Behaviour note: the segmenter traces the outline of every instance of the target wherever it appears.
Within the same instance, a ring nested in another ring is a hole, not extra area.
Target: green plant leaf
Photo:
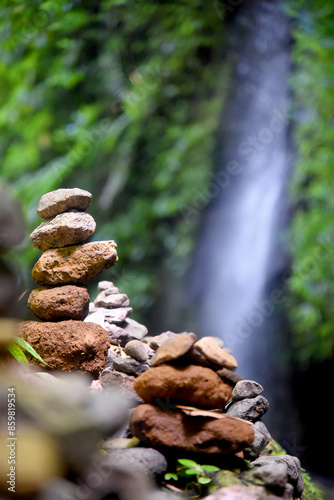
[[[176,481],[179,479],[177,475],[178,474],[172,473],[166,473],[164,477],[165,480],[169,480],[172,479]]]
[[[220,470],[218,467],[210,465],[202,465],[201,468],[206,471],[217,472]]]
[[[201,484],[207,484],[211,482],[211,478],[207,477],[201,477],[198,479],[198,483]]]
[[[185,470],[185,474],[190,475],[196,475],[200,472],[199,467],[196,469],[189,469]]]
[[[8,349],[10,353],[20,364],[24,366],[28,366],[29,364],[27,359],[24,353],[20,347],[15,343],[11,343],[8,347]]]
[[[24,349],[35,358],[46,365],[48,365],[47,364],[28,342],[27,342],[23,339],[19,337],[16,337],[15,339],[15,343],[19,346]]]
[[[178,459],[178,462],[182,465],[186,467],[191,468],[198,467],[198,465],[195,461],[188,459]]]

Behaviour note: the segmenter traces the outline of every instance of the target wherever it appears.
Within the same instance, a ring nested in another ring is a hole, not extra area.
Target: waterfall
[[[248,0],[243,3],[236,13],[227,34],[227,53],[231,55],[231,78],[217,137],[216,166],[209,191],[212,199],[202,215],[202,224],[188,284],[190,300],[197,305],[196,332],[200,335],[212,335],[222,338],[238,360],[240,374],[264,383],[270,363],[270,321],[275,315],[276,308],[285,300],[284,293],[274,280],[284,269],[286,257],[280,239],[281,230],[286,226],[288,202],[286,192],[289,175],[289,148],[287,112],[289,104],[288,78],[289,74],[289,21],[283,9],[283,2],[278,0]]]

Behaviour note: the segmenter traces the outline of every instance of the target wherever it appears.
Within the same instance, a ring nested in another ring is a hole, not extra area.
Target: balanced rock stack
[[[134,388],[144,402],[133,410],[130,421],[130,429],[132,434],[149,446],[160,448],[170,447],[188,452],[231,454],[236,454],[253,444],[255,435],[252,422],[231,417],[223,413],[225,406],[230,399],[237,380],[242,379],[233,372],[237,367],[237,362],[231,354],[217,344],[213,337],[203,337],[199,341],[194,333],[183,332],[162,343],[150,360],[151,367],[135,379]]]
[[[90,373],[95,376],[104,368],[110,343],[108,333],[99,325],[83,321],[88,314],[90,298],[87,288],[84,284],[115,264],[118,258],[115,241],[99,241],[84,243],[86,239],[94,233],[96,226],[94,219],[85,211],[90,205],[92,196],[89,192],[76,188],[71,189],[60,189],[43,195],[38,206],[37,214],[46,220],[31,233],[30,239],[34,246],[43,252],[32,271],[33,280],[41,287],[32,291],[28,300],[28,307],[41,322],[31,321],[20,323],[20,335],[31,344],[46,363],[54,369],[70,371],[77,370]]]

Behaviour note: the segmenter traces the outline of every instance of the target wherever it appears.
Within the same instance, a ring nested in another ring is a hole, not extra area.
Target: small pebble
[[[148,358],[148,354],[146,345],[142,342],[138,340],[130,340],[126,345],[124,349],[126,353],[126,354],[139,361],[140,362],[146,362]]]

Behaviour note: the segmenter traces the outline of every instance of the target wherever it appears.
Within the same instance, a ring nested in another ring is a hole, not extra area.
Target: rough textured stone
[[[254,440],[249,448],[244,449],[245,458],[252,460],[254,460],[259,457],[261,453],[268,443],[271,438],[271,436],[268,430],[265,425],[262,421],[258,421],[253,424],[254,434]]]
[[[118,357],[113,360],[113,365],[115,370],[126,373],[130,375],[138,376],[139,375],[144,372],[150,368],[148,364],[139,362],[135,359],[131,358]]]
[[[28,342],[38,353],[46,363],[54,369],[68,371],[77,371],[90,373],[96,376],[104,368],[110,343],[109,337],[106,331],[99,326],[93,323],[86,323],[81,321],[69,320],[55,323],[47,322],[42,323],[33,321],[19,323],[20,336]],[[30,362],[44,366],[33,358]]]
[[[112,325],[106,324],[105,326],[110,336],[111,343],[115,345],[120,345],[123,347],[131,340],[138,339],[136,340],[141,340],[144,338],[148,331],[146,327],[131,318],[127,318],[124,322],[119,325],[111,324]]]
[[[72,319],[77,320],[82,320],[88,315],[89,301],[89,294],[87,288],[83,286],[65,285],[66,286],[52,287],[44,287],[33,290],[28,299],[28,307],[39,319],[47,321]]]
[[[66,211],[75,209],[76,210],[85,211],[90,206],[92,195],[87,191],[77,188],[73,188],[69,189],[59,189],[45,194],[41,197],[37,211],[38,216],[45,219],[48,219]]]
[[[259,479],[264,482],[266,486],[276,489],[276,488],[284,490],[285,486],[288,481],[288,467],[286,463],[274,463],[265,465],[256,467],[253,474],[256,479]]]
[[[171,410],[166,411],[150,404],[142,404],[133,410],[130,420],[130,429],[133,435],[144,441],[146,446],[158,447],[171,447],[180,450],[191,452],[214,453],[220,453],[224,454],[237,452],[241,450],[252,442],[254,438],[254,433],[251,425],[235,419],[218,419],[207,417],[194,417],[187,415],[180,411],[176,410]]]
[[[147,348],[144,343],[138,340],[132,340],[127,343],[124,350],[125,350],[126,354],[137,360],[141,362],[146,362],[148,358],[148,355]]]
[[[159,475],[167,470],[167,461],[163,454],[157,450],[150,448],[137,447],[133,448],[115,449],[107,452],[111,464],[114,464],[120,467],[126,467],[139,473],[146,475]]]
[[[157,399],[162,399],[167,398],[172,402],[204,408],[213,409],[225,407],[224,406],[230,397],[232,390],[231,386],[223,382],[215,372],[208,368],[194,365],[182,366],[172,366],[166,365],[152,368],[143,373],[137,378],[134,386],[136,391],[145,402],[153,402]]]
[[[213,337],[203,337],[194,344],[195,348],[199,351],[210,361],[221,367],[224,367],[233,370],[237,368],[238,366],[237,362],[233,356],[219,346]]]
[[[242,400],[233,402],[227,409],[226,414],[248,420],[254,421],[258,420],[268,411],[269,407],[269,403],[267,399],[260,395],[253,398],[247,399]]]
[[[151,365],[154,366],[177,359],[184,355],[188,351],[189,351],[195,342],[197,337],[194,333],[185,332],[176,335],[173,337],[167,340],[160,346],[151,360]]]
[[[108,293],[109,289],[100,293],[94,302],[94,306],[98,308],[112,308],[125,307],[129,306],[130,302],[128,297],[126,294],[114,293]]]
[[[251,398],[255,397],[259,395],[263,392],[263,387],[258,383],[254,381],[250,380],[242,380],[237,383],[232,392],[232,396],[231,396],[233,400],[241,400],[247,398]]]
[[[297,457],[288,455],[277,455],[273,456],[265,456],[257,458],[253,463],[254,466],[272,465],[285,464],[287,465],[288,480],[294,487],[294,494],[295,498],[299,498],[302,494],[304,487],[303,477],[302,477],[300,460]]]
[[[81,245],[52,249],[45,251],[35,265],[32,272],[33,279],[41,286],[46,285],[71,284],[84,283],[95,277],[102,271],[111,267],[118,259],[116,249],[116,245],[114,241],[102,241],[88,243]]]
[[[35,248],[36,247],[42,251],[52,248],[58,248],[81,243],[94,233],[96,226],[96,224],[92,216],[87,213],[79,212],[66,212],[40,224],[30,235],[30,240]]]

